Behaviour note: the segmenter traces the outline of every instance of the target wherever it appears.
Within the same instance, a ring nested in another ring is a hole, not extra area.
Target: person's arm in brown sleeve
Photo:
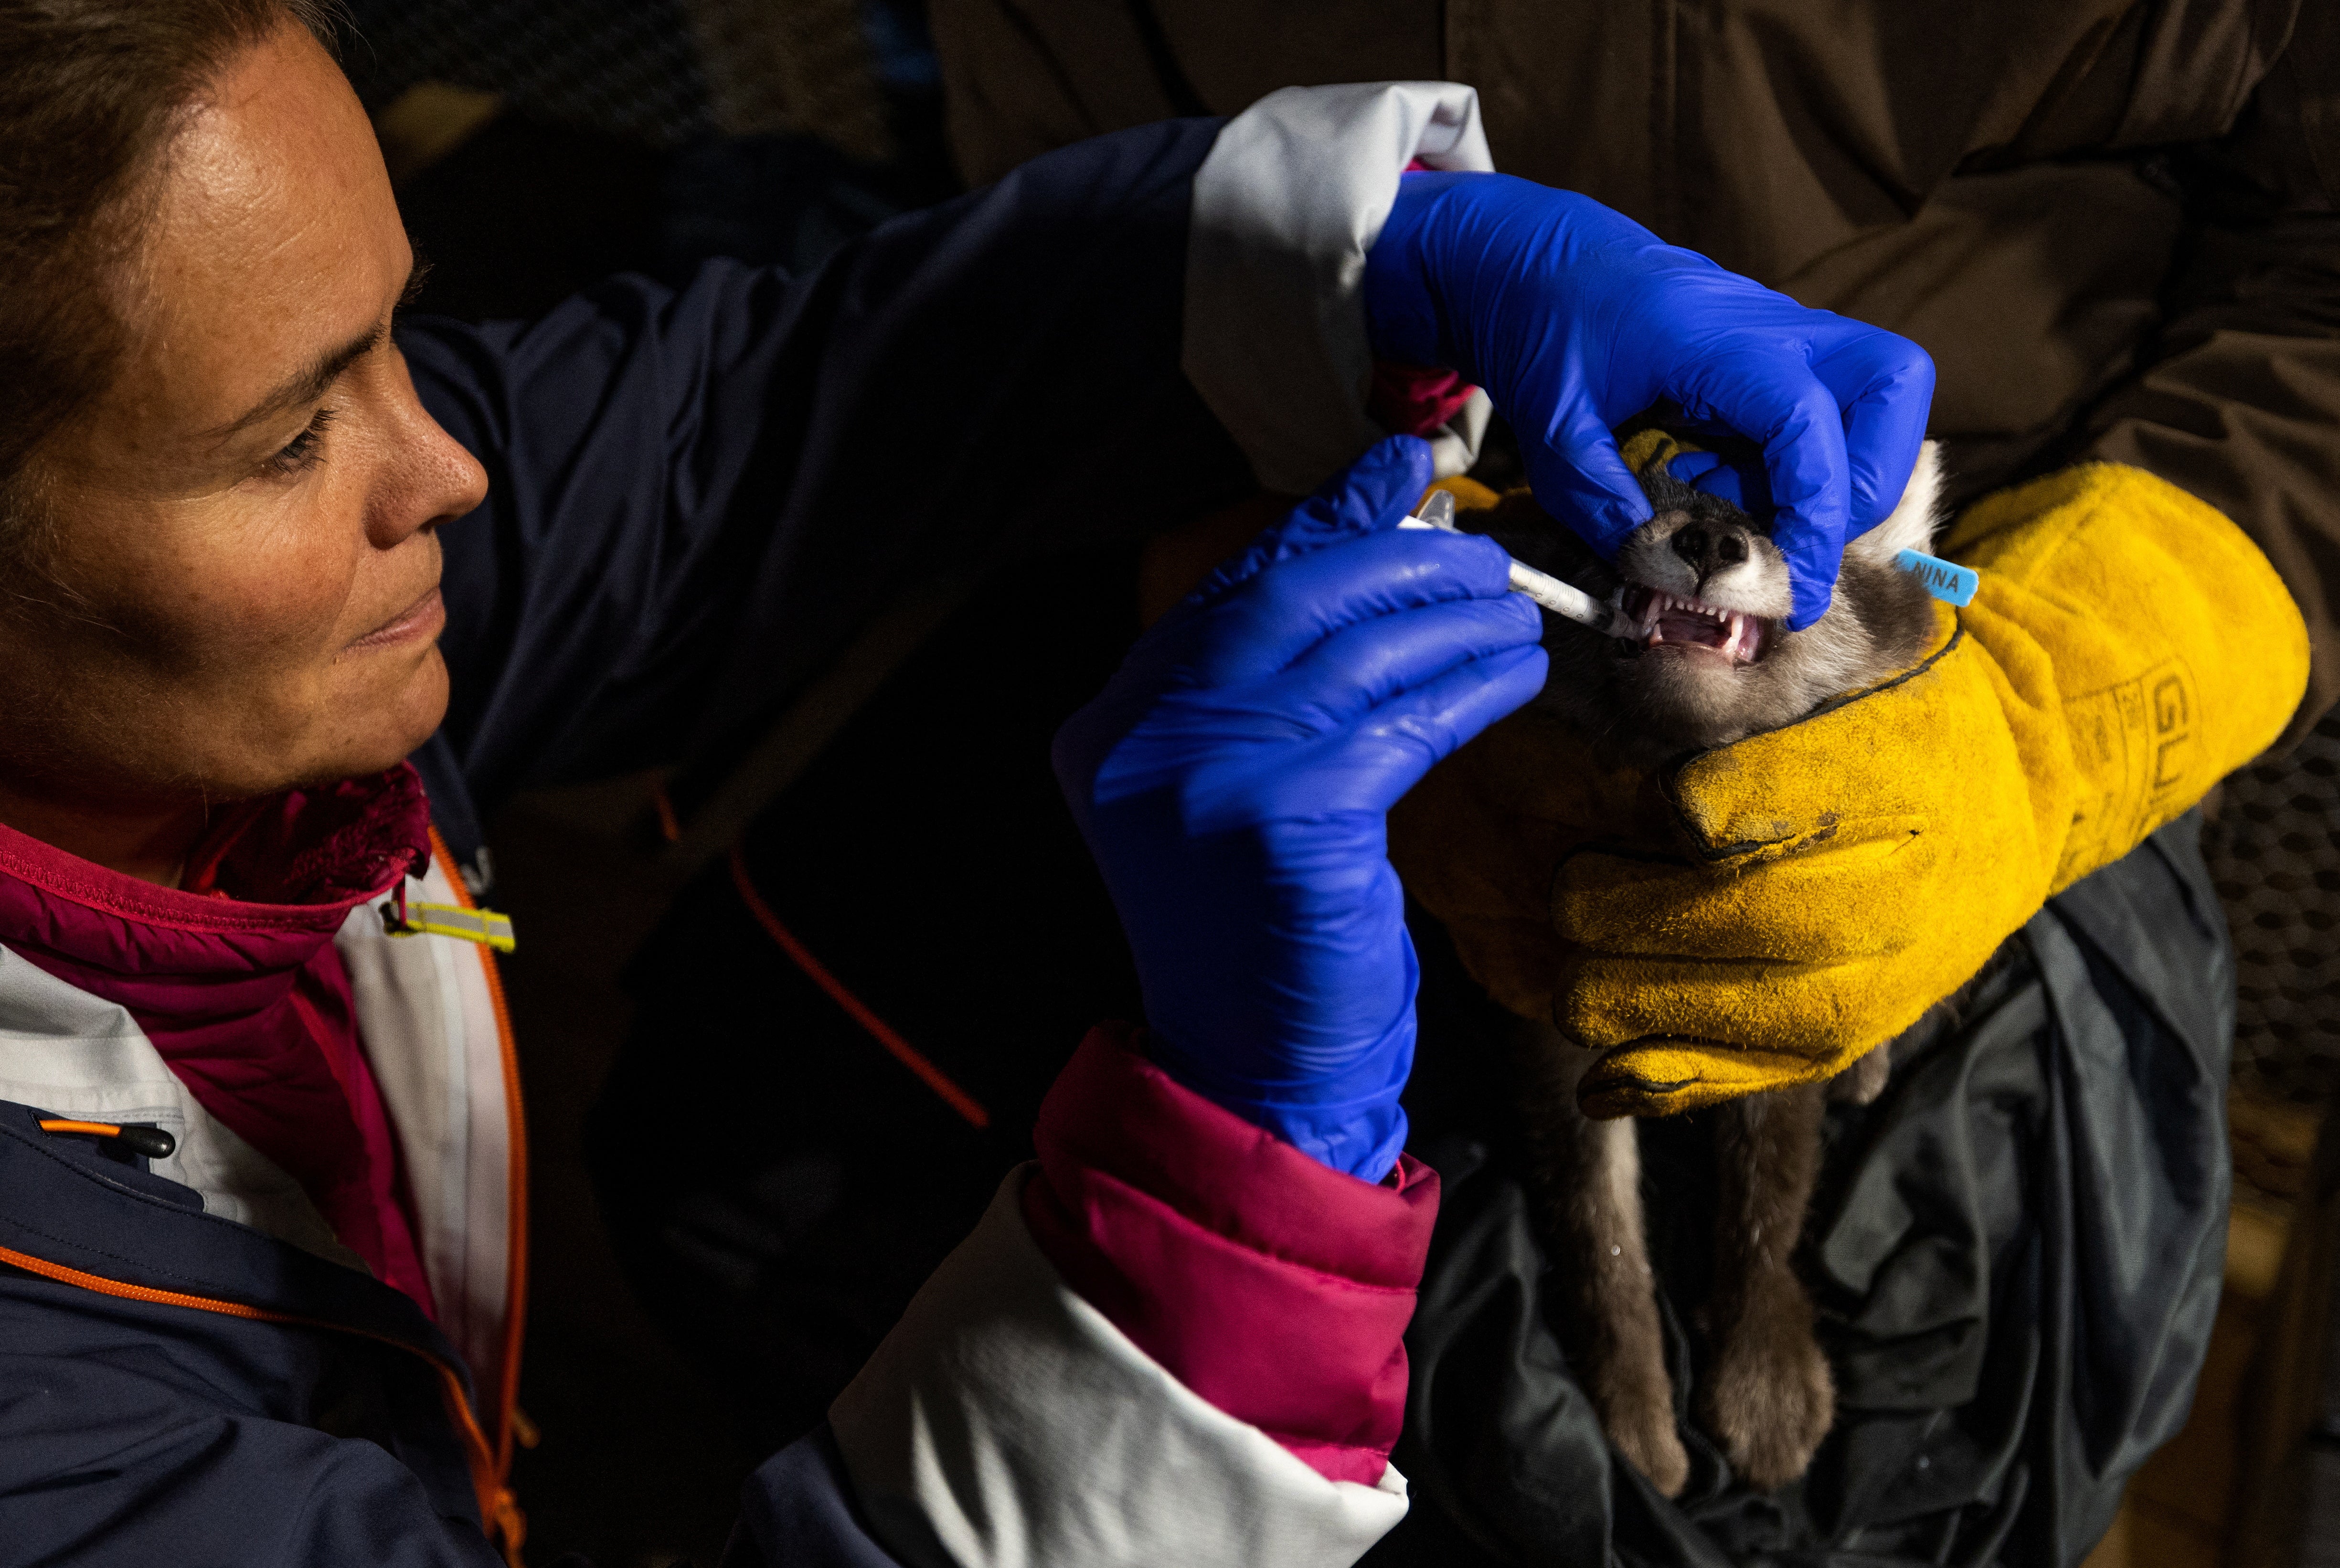
[[[2340,6],[2310,4],[2231,137],[2183,156],[2192,227],[2165,291],[2163,324],[2140,352],[2137,366],[2083,421],[2076,457],[2128,463],[2154,472],[2217,507],[2263,548],[2307,620],[2314,655],[2308,690],[2285,739],[2295,739],[2340,700]]]

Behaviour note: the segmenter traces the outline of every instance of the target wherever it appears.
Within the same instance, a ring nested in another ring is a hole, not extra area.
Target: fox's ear
[[[1942,480],[1938,442],[1924,441],[1900,501],[1887,519],[1847,545],[1847,555],[1889,566],[1903,549],[1929,552],[1940,521],[1938,515]]]

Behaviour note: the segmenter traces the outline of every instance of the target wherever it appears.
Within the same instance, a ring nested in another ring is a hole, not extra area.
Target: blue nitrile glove
[[[1403,921],[1402,888],[1386,858],[1384,814],[1435,762],[1540,690],[1546,670],[1539,611],[1507,588],[1507,557],[1491,540],[1456,534],[1394,531],[1433,477],[1427,443],[1396,436],[1381,443],[1226,565],[1139,640],[1104,692],[1063,726],[1053,748],[1056,775],[1117,907],[1140,973],[1154,1057],[1174,1077],[1337,1169],[1377,1182],[1395,1161],[1406,1131],[1398,1098],[1412,1067],[1417,968]]]
[[[1674,478],[1729,501],[1754,516],[1760,517],[1772,511],[1768,476],[1759,462],[1735,461],[1710,451],[1685,451],[1672,457],[1665,466]]]
[[[1694,420],[1721,425],[1763,445],[1776,514],[1774,534],[1790,566],[1794,629],[1807,626],[1826,610],[1846,541],[1879,523],[1899,501],[1919,450],[1934,382],[1931,360],[1908,339],[1796,303],[1660,240],[1644,228],[1585,196],[1495,174],[1414,172],[1403,175],[1392,213],[1369,253],[1363,293],[1373,348],[1383,360],[1452,368],[1482,385],[1518,432],[1530,482],[1542,503],[1608,557],[1651,510],[1619,454],[1611,428],[1667,398]]]

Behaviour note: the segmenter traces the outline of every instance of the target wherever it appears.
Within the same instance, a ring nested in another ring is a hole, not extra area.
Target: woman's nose
[[[388,549],[425,526],[455,521],[477,509],[485,499],[489,481],[483,466],[422,407],[402,362],[397,368],[395,450],[385,476],[384,489],[370,514],[376,546]]]
[[[471,512],[484,501],[488,489],[488,475],[480,461],[418,405],[416,413],[428,431],[428,440],[432,450],[431,467],[436,487],[431,521],[452,521]]]

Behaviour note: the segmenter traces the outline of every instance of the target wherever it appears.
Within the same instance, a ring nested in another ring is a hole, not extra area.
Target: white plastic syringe
[[[1554,613],[1612,637],[1638,640],[1641,631],[1619,610],[1572,585],[1513,559],[1510,560],[1510,588]],[[1455,502],[1452,493],[1443,490],[1431,491],[1415,515],[1400,521],[1400,529],[1433,529],[1454,532]]]
[[[1512,558],[1510,564],[1510,587],[1554,613],[1613,637],[1639,641],[1643,631],[1617,609],[1558,579]],[[1960,608],[1972,600],[1979,582],[1977,571],[1915,550],[1899,551],[1893,565],[1916,577],[1930,594]],[[1459,532],[1454,524],[1455,503],[1450,491],[1433,491],[1415,515],[1400,521],[1400,529],[1432,529]]]

